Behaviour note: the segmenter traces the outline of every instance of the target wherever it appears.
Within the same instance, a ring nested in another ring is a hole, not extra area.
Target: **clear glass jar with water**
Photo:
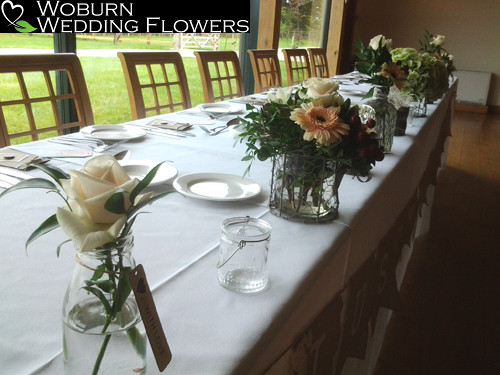
[[[224,287],[230,290],[242,293],[251,293],[262,291],[266,286],[268,282],[268,274],[267,261],[271,231],[271,226],[265,221],[248,217],[229,218],[223,222],[221,227],[220,248],[219,260],[217,265],[218,279],[219,283]]]

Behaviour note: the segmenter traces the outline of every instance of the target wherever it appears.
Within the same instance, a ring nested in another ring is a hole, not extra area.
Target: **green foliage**
[[[377,49],[373,49],[370,45],[364,46],[362,39],[359,37],[354,46],[359,50],[354,52],[354,55],[357,59],[355,66],[356,70],[363,74],[365,74],[370,77],[362,81],[370,84],[388,87],[392,86],[393,80],[380,74],[382,71],[382,66],[386,63],[392,62],[392,58],[389,50],[385,44],[383,44],[383,39],[381,38]]]

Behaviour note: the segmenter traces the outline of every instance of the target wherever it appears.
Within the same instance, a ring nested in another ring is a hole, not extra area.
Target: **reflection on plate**
[[[196,107],[200,109],[201,110],[210,113],[214,114],[235,113],[239,112],[242,110],[239,106],[228,103],[204,103],[206,104],[201,104]]]
[[[146,160],[128,160],[126,161],[119,161],[127,173],[131,178],[136,178],[142,180],[151,169],[160,163],[156,161]],[[170,165],[165,163],[163,163],[157,172],[154,178],[150,184],[152,186],[172,181],[177,175],[177,169]]]
[[[197,173],[178,177],[173,184],[174,188],[179,192],[189,197],[207,200],[218,201],[235,201],[248,199],[255,196],[260,193],[260,186],[253,181],[239,176],[217,173]]]
[[[80,131],[84,136],[89,137],[96,138],[104,141],[107,140],[114,141],[135,139],[144,136],[146,133],[146,131],[137,127],[124,125],[94,125],[83,127]]]
[[[359,90],[355,90],[339,88],[341,89],[337,90],[348,95],[359,96],[363,96],[367,93],[366,92]]]

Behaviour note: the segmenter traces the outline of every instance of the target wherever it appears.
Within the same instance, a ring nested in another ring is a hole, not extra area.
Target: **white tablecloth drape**
[[[350,286],[390,232],[392,236],[395,224],[414,202],[420,209],[422,187],[433,181],[425,172],[436,165],[428,161],[443,140],[442,129],[447,120],[456,83],[443,100],[429,107],[427,118],[414,120],[414,126],[408,128],[406,136],[395,138],[392,153],[374,168],[372,181],[362,183],[346,175],[340,189],[340,216],[335,222],[324,224],[304,224],[287,221],[269,214],[268,205],[271,162],[255,162],[249,177],[260,184],[262,191],[257,197],[241,202],[215,202],[185,197],[175,192],[149,206],[134,225],[135,245],[133,253],[136,261],[144,266],[160,317],[173,354],[173,360],[164,373],[201,375],[285,373],[297,365],[297,344],[306,348],[304,338],[309,331],[314,348],[303,349],[306,366],[316,363],[311,353],[326,353],[324,344],[330,343],[329,361],[342,371],[342,342],[346,343],[343,325],[354,320],[349,314],[354,291]],[[23,190],[7,195],[0,200],[0,287],[3,297],[0,306],[0,367],[5,374],[62,374],[62,330],[61,313],[62,299],[74,265],[74,251],[69,243],[56,258],[56,246],[66,238],[61,230],[57,230],[37,240],[25,253],[24,242],[29,234],[63,202],[56,195],[34,190]],[[225,218],[246,215],[262,218],[272,225],[269,259],[270,282],[266,290],[254,295],[242,295],[224,289],[217,283],[216,272],[220,224]],[[179,140],[153,135],[130,141],[112,151],[130,149],[133,159],[167,161],[177,168],[179,176],[199,172],[215,172],[242,175],[248,165],[240,160],[244,155],[245,146],[235,142],[236,131],[230,130],[216,136],[209,136],[197,127],[192,131],[196,136]],[[35,153],[42,149],[65,149],[69,146],[40,141],[17,147],[22,150]],[[64,169],[79,169],[86,159],[59,159],[52,162]],[[148,352],[148,374],[158,374],[152,353]],[[327,328],[318,323],[330,311],[335,312]],[[330,332],[321,343],[316,336]],[[179,115],[165,115],[161,118],[179,119]],[[170,185],[160,185],[154,189],[171,189]],[[343,371],[349,371],[349,359]],[[137,121],[144,124],[152,119]]]

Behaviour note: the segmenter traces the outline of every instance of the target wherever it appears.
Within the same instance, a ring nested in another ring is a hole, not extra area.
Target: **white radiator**
[[[488,96],[491,78],[491,73],[487,72],[483,72],[463,70],[458,70],[453,73],[458,79],[457,102],[458,103],[481,105],[486,105]]]

